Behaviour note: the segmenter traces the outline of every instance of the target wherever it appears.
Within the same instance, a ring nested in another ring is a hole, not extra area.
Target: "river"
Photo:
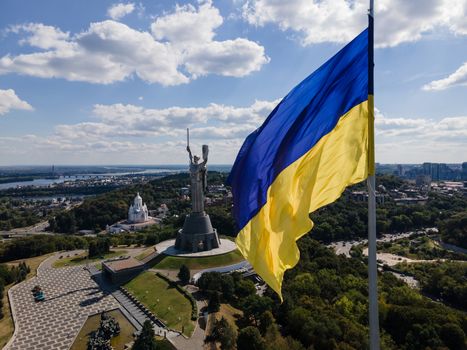
[[[119,176],[145,174],[173,173],[177,171],[167,169],[147,169],[147,170],[135,172],[108,173],[100,174],[81,174],[66,176],[61,176],[57,178],[51,179],[42,178],[29,181],[25,181],[4,183],[0,184],[0,190],[12,188],[31,186],[36,187],[48,187],[49,185],[75,181],[80,180],[93,179],[106,177]]]
[[[0,190],[10,189],[11,188],[31,186],[38,187],[46,187],[53,184],[62,183],[66,181],[72,181],[106,177],[121,176],[131,175],[170,174],[178,173],[187,171],[187,165],[174,165],[172,166],[164,166],[129,172],[116,172],[89,174],[79,174],[67,176],[63,176],[53,179],[40,178],[30,181],[24,181],[4,183],[0,184]],[[226,172],[230,171],[231,167],[230,165],[210,165],[209,170],[213,171]]]

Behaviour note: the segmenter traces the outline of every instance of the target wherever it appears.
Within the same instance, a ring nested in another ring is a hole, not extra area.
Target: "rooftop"
[[[102,263],[102,264],[110,270],[114,272],[118,272],[123,270],[130,269],[137,267],[140,267],[144,264],[132,257],[124,257],[126,258],[121,258],[114,260],[106,261]]]

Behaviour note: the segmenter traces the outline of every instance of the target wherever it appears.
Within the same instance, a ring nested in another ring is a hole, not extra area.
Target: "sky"
[[[368,1],[346,0],[277,0],[127,1],[2,0],[0,6],[0,165],[45,165],[182,164],[188,161],[186,150],[186,128],[190,128],[190,143],[194,154],[201,154],[201,144],[209,144],[211,164],[231,164],[246,136],[257,128],[283,97],[295,86],[366,28]],[[467,0],[375,0],[375,64],[376,162],[383,163],[462,162],[467,160]]]

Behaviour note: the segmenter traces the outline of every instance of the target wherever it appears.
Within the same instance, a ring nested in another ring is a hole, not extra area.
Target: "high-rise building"
[[[426,187],[430,188],[431,184],[431,176],[429,175],[417,175],[416,180],[416,186],[419,187]]]
[[[397,166],[397,172],[398,176],[402,176],[401,177],[405,175],[404,169],[402,165],[400,164],[398,165]]]

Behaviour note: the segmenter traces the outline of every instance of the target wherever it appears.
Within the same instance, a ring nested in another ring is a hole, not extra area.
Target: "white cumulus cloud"
[[[275,101],[258,101],[246,106],[235,106],[212,103],[202,107],[192,107],[146,108],[134,105],[114,104],[107,105],[99,104],[94,106],[90,121],[72,124],[64,124],[56,126],[54,132],[48,135],[26,135],[19,137],[0,137],[0,152],[24,163],[48,163],[51,157],[69,163],[106,163],[170,164],[186,162],[185,139],[185,128],[189,126],[193,152],[200,153],[202,143],[211,146],[211,163],[228,164],[234,161],[236,155],[246,136],[258,127],[280,100]],[[426,161],[460,162],[467,146],[467,116],[447,117],[437,120],[423,118],[387,117],[377,110],[375,115],[377,162],[405,162],[418,163]]]
[[[376,110],[375,117],[375,127],[376,135],[384,139],[389,139],[402,141],[419,143],[434,142],[449,142],[453,140],[461,142],[467,147],[467,116],[448,117],[436,120],[421,118],[405,118],[401,117],[395,118],[389,118],[385,116],[378,110]]]
[[[131,13],[135,10],[135,6],[134,3],[126,3],[128,4],[121,3],[117,3],[119,4],[115,4],[108,8],[107,13],[107,15],[111,18],[115,20],[118,20]]]
[[[423,86],[422,89],[426,91],[435,90],[444,90],[451,87],[456,86],[467,86],[467,62],[466,62],[454,72],[447,77],[442,79],[433,81]]]
[[[232,162],[245,137],[259,126],[279,101],[255,101],[250,105],[242,107],[212,103],[202,107],[175,107],[155,109],[132,105],[117,104],[107,105],[94,105],[92,120],[73,124],[62,124],[55,127],[54,132],[48,135],[25,135],[21,137],[0,137],[0,151],[19,161],[27,163],[32,161],[45,163],[52,158],[69,163],[82,164],[84,159],[91,163],[129,163],[150,164],[159,163],[163,164],[182,163],[187,161],[185,137],[186,127],[190,127],[190,133],[193,152],[198,153],[201,149],[201,145],[207,143],[211,148],[211,162],[227,164]]]
[[[270,23],[278,25],[281,30],[297,32],[303,45],[327,42],[345,43],[352,39],[367,26],[367,16],[368,0],[290,0],[286,1],[268,0],[246,0],[243,5],[242,15],[250,24],[261,26]],[[467,15],[467,0],[377,0],[375,4],[375,44],[380,47],[389,47],[398,45],[405,42],[412,42],[421,39],[423,35],[439,28],[445,28],[455,34],[462,35],[467,35],[467,25],[465,19]]]
[[[20,45],[28,45],[42,49],[66,49],[69,45],[68,41],[70,37],[69,32],[64,32],[57,28],[39,23],[27,23],[29,24],[11,26],[8,31],[18,34],[26,33],[30,35],[18,41]]]
[[[22,100],[18,97],[13,89],[1,90],[0,88],[0,115],[3,115],[9,112],[10,110],[15,109],[32,111],[33,107],[27,102]]]
[[[200,4],[198,8],[190,4],[182,6],[177,5],[174,12],[163,17],[157,18],[151,26],[151,30],[155,38],[159,40],[165,40],[186,46],[186,44],[195,45],[207,43],[212,41],[215,35],[215,29],[222,25],[223,19],[218,9],[212,6],[211,0]]]
[[[213,7],[211,1],[204,1],[197,9],[192,5],[177,6],[173,13],[158,19],[150,26],[155,39],[168,41],[182,52],[185,62],[185,68],[194,77],[204,76],[211,73],[225,76],[242,77],[260,69],[262,65],[269,62],[269,58],[265,55],[264,47],[250,40],[239,38],[233,40],[215,41],[215,29],[222,25],[223,19],[217,8]]]
[[[57,28],[36,23],[13,26],[10,31],[24,35],[18,43],[40,49],[39,51],[12,56],[8,54],[0,58],[0,74],[15,73],[45,78],[62,78],[72,81],[81,81],[99,84],[108,84],[129,79],[135,76],[149,83],[156,83],[166,86],[184,84],[201,76],[212,74],[226,76],[241,77],[258,70],[269,61],[262,46],[245,38],[238,38],[221,41],[215,41],[215,30],[221,25],[223,20],[217,8],[209,1],[200,3],[198,7],[190,6],[175,7],[174,12],[156,18],[150,31],[136,30],[122,23],[113,20],[91,23],[87,30],[74,34],[66,33]]]
[[[265,55],[264,48],[257,43],[244,39],[236,39],[234,40],[228,40],[220,42],[214,41],[200,47],[194,48],[187,53],[187,61],[185,65],[186,69],[194,77],[202,76],[211,73],[227,76],[240,77],[250,74],[251,72],[260,70],[263,64],[269,62],[269,58]]]
[[[203,130],[218,130],[217,136],[221,134],[228,138],[235,138],[239,132],[243,132],[243,136],[254,130],[267,116],[279,101],[255,101],[252,105],[245,107],[238,107],[212,103],[204,107],[181,107],[177,106],[161,109],[144,108],[140,106],[119,104],[105,105],[94,105],[93,114],[99,119],[99,123],[84,123],[58,126],[56,130],[60,133],[67,129],[67,137],[76,133],[73,129],[82,130],[90,134],[102,133],[102,136],[111,137],[124,134],[138,136],[161,135],[182,135],[186,127],[191,127],[195,135],[207,135]]]

